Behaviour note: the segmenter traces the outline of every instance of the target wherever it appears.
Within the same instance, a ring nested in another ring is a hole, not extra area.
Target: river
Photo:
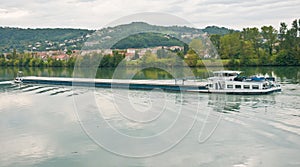
[[[39,167],[66,166],[80,167],[117,166],[207,166],[211,167],[228,166],[237,167],[270,166],[274,167],[289,166],[300,166],[300,67],[251,67],[230,69],[244,71],[246,75],[260,74],[273,76],[282,83],[282,92],[265,95],[225,95],[203,94],[180,92],[176,93],[159,90],[145,91],[64,86],[27,84],[19,85],[9,83],[21,69],[25,76],[72,77],[73,69],[53,68],[20,69],[1,67],[0,73],[0,166],[11,167],[20,166],[24,167],[35,166]],[[168,79],[173,78],[172,74],[158,69],[149,69],[141,70],[133,68],[122,69],[122,76],[132,75],[134,79]],[[115,70],[109,69],[99,69],[95,78],[113,78]],[[208,77],[206,69],[200,68],[190,69],[197,78],[203,78]],[[83,76],[90,71],[82,69],[79,75]],[[169,69],[179,74],[182,69]]]

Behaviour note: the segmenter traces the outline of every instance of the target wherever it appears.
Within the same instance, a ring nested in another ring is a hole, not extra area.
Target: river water
[[[283,92],[266,95],[221,95],[178,92],[164,92],[161,90],[143,91],[81,87],[27,84],[21,85],[11,84],[11,80],[19,69],[1,68],[0,73],[0,166],[10,167],[21,166],[36,166],[41,167],[64,166],[85,167],[112,166],[230,166],[236,167],[267,166],[300,166],[300,68],[296,67],[281,68],[277,67],[270,67],[266,68],[251,68],[237,69],[245,71],[247,75],[259,73],[275,76],[282,84]],[[51,76],[72,77],[72,71],[67,69],[22,69],[25,75]],[[135,78],[169,79],[173,77],[159,70],[150,70],[137,73],[131,69],[124,69],[124,73],[136,73]],[[114,74],[110,68],[97,73],[97,78],[110,78]],[[203,69],[192,69],[196,76],[207,77]]]

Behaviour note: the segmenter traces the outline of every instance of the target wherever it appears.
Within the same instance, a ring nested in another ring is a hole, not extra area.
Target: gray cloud
[[[74,0],[77,2],[93,2],[97,0],[95,0]]]
[[[203,0],[205,1],[201,4],[210,5],[215,4],[220,5],[224,5],[237,4],[241,4],[249,1],[239,0],[211,0],[213,1],[209,0]]]
[[[0,26],[29,27],[67,27],[82,28],[97,29],[102,27],[117,19],[125,16],[142,12],[159,12],[176,15],[185,19],[197,27],[204,27],[210,25],[214,25],[225,26],[231,28],[240,29],[244,27],[255,26],[259,27],[263,25],[272,25],[276,27],[283,21],[289,23],[294,19],[296,19],[299,15],[300,2],[297,0],[251,0],[253,1],[245,0],[168,0],[164,1],[156,0],[141,0],[137,1],[133,0],[50,0],[29,0],[25,3],[21,0],[2,0],[0,8]]]

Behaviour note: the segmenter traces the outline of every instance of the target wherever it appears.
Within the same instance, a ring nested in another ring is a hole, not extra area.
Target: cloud
[[[0,20],[5,19],[21,19],[21,18],[26,16],[30,14],[29,13],[28,11],[16,8],[10,8],[4,9],[0,8]]]
[[[241,29],[244,27],[254,27],[252,26],[260,27],[264,25],[273,25],[274,27],[278,27],[279,23],[283,21],[290,23],[289,22],[297,17],[298,9],[300,5],[299,1],[295,0],[288,0],[284,1],[278,0],[271,0],[241,1],[236,1],[232,0],[227,3],[221,0],[215,1],[207,1],[209,0],[200,2],[197,7],[194,7],[194,11],[190,12],[192,22],[197,25],[203,26],[212,24],[217,25],[229,27],[237,29]],[[194,18],[201,18],[197,19]]]
[[[209,0],[204,0],[203,3],[203,4],[210,5],[214,4],[221,5],[236,4],[241,4],[246,2],[250,2],[249,1],[235,0],[211,0],[213,1]]]
[[[131,0],[54,0],[50,1],[44,0],[29,0],[25,3],[20,0],[10,1],[12,0],[2,0],[0,11],[0,26],[7,26],[30,27],[68,27],[81,28],[98,29],[119,18],[129,15],[136,14],[142,12],[159,12],[176,15],[185,19],[198,27],[204,27],[210,25],[216,25],[239,29],[249,26],[261,26],[267,24],[277,26],[283,21],[288,23],[292,20],[298,18],[298,11],[300,4],[299,0],[255,0],[251,1],[245,0],[202,0],[198,1],[192,0],[168,0],[164,1],[156,0],[141,0],[137,1]]]

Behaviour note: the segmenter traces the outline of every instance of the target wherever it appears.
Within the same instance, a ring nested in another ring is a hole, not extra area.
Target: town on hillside
[[[167,50],[175,52],[182,51],[183,51],[184,47],[180,46],[169,46],[171,47],[165,46],[156,46],[158,47],[148,48],[138,48],[118,49],[108,49],[88,50],[82,50],[84,51],[78,50],[66,50],[68,49],[60,50],[41,51],[31,52],[24,52],[32,56],[32,58],[37,58],[46,61],[50,58],[57,60],[67,60],[71,58],[72,57],[83,56],[91,53],[95,53],[103,55],[108,55],[113,56],[114,54],[112,53],[117,52],[120,54],[125,56],[124,58],[129,61],[134,59],[141,58],[147,53],[145,52],[149,52],[153,54],[157,54],[159,50]],[[3,53],[4,58],[8,58],[11,54],[12,53]]]

